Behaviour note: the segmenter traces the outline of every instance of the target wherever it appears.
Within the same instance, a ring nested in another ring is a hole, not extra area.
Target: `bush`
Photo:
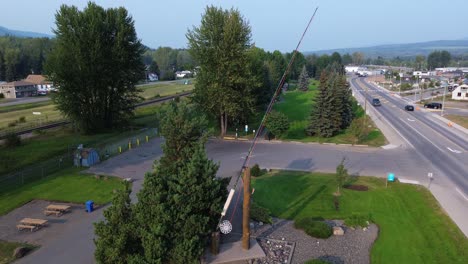
[[[252,202],[250,209],[250,218],[256,221],[272,224],[272,220],[270,216],[270,211],[266,208],[260,206],[254,202]]]
[[[0,99],[6,98],[5,97],[3,93],[0,93]]]
[[[153,98],[156,98],[154,99],[159,98],[161,97],[159,93],[153,96]]]
[[[13,134],[8,134],[5,139],[5,146],[8,147],[16,147],[20,145],[21,145],[21,140],[20,136],[17,135],[12,133]]]
[[[17,121],[13,121],[13,122],[8,123],[8,127],[15,127],[17,123]]]
[[[326,238],[330,237],[333,233],[332,227],[322,221],[318,221],[313,218],[304,218],[302,219],[296,220],[294,224],[295,228],[304,230],[307,234],[313,237],[320,238]]]
[[[289,124],[288,117],[282,113],[276,111],[272,111],[267,117],[265,124],[266,128],[276,137],[280,137],[281,136],[287,132],[289,128]]]
[[[255,164],[251,169],[251,176],[256,177],[261,176],[261,170],[258,164]]]
[[[25,123],[26,121],[26,117],[25,116],[21,116],[19,119],[19,123]]]
[[[372,222],[371,215],[357,214],[353,213],[352,215],[345,219],[345,223],[347,226],[354,227],[364,227],[368,226],[367,222]]]

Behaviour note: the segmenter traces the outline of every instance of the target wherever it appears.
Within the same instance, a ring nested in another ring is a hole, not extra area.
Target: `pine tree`
[[[114,195],[111,206],[104,211],[105,221],[95,223],[95,233],[97,238],[94,241],[96,247],[95,256],[97,263],[128,263],[134,254],[138,253],[140,247],[140,243],[136,233],[134,231],[135,229],[133,215],[133,209],[130,203],[130,186],[128,182],[125,183],[124,189],[118,190]]]
[[[303,91],[307,91],[309,88],[309,78],[305,65],[304,65],[302,69],[301,73],[299,77],[299,89]]]

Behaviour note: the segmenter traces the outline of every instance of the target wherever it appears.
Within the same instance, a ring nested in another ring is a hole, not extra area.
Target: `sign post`
[[[428,189],[430,189],[430,186],[434,178],[433,179],[433,174],[434,173],[430,172],[428,174],[429,181],[428,185]]]

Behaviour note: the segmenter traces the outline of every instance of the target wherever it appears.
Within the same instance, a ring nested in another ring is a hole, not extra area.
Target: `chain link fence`
[[[74,155],[73,151],[68,151],[68,153],[52,158],[35,165],[29,166],[18,171],[12,172],[5,175],[0,175],[0,193],[5,193],[13,190],[23,185],[39,180],[43,179],[63,169],[72,167],[74,163]],[[112,157],[113,156],[118,155],[132,148],[137,148],[141,145],[146,144],[148,141],[157,136],[158,132],[157,129],[151,129],[138,130],[135,134],[128,137],[109,144],[97,144],[94,146],[83,146],[86,147],[93,148],[98,152],[101,162]]]

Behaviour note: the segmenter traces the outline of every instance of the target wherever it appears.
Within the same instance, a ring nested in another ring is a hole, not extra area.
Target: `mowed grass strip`
[[[444,117],[455,123],[468,129],[468,116],[452,115],[444,115]]]
[[[142,90],[141,96],[146,99],[150,99],[153,98],[158,97],[158,95],[161,97],[172,95],[193,90],[194,86],[193,84],[193,80],[190,80],[190,84],[184,84],[183,81],[178,81],[167,83],[168,82],[161,83],[157,83],[150,85],[146,85],[138,87]]]
[[[63,115],[56,109],[55,105],[49,102],[45,102],[43,103],[39,103],[20,105],[10,107],[6,108],[7,107],[0,108],[0,130],[25,127],[36,125],[40,125],[41,123],[50,122],[56,121],[64,119]],[[24,123],[18,123],[13,127],[9,126],[9,124],[13,123],[22,117],[26,118]],[[40,115],[34,115],[33,112],[40,112]]]
[[[110,202],[112,198],[113,190],[123,188],[121,179],[114,177],[108,177],[104,176],[98,179],[93,175],[81,174],[82,169],[76,168],[69,168],[55,173],[44,179],[27,184],[19,188],[6,192],[0,194],[0,215],[3,215],[35,199],[57,201],[76,203],[83,204],[88,200],[92,200],[97,204],[104,204]]]
[[[254,201],[267,208],[276,216],[292,220],[307,217],[322,217],[326,219],[344,219],[354,214],[370,215],[380,229],[379,236],[371,250],[371,263],[468,263],[468,241],[464,235],[447,215],[443,212],[438,203],[429,191],[420,186],[392,183],[386,189],[384,180],[372,177],[359,177],[356,183],[369,186],[369,191],[365,192],[342,189],[342,195],[340,199],[340,211],[335,210],[333,200],[333,192],[337,191],[333,174],[290,172],[275,172],[275,173],[253,179],[253,187],[255,188]]]

